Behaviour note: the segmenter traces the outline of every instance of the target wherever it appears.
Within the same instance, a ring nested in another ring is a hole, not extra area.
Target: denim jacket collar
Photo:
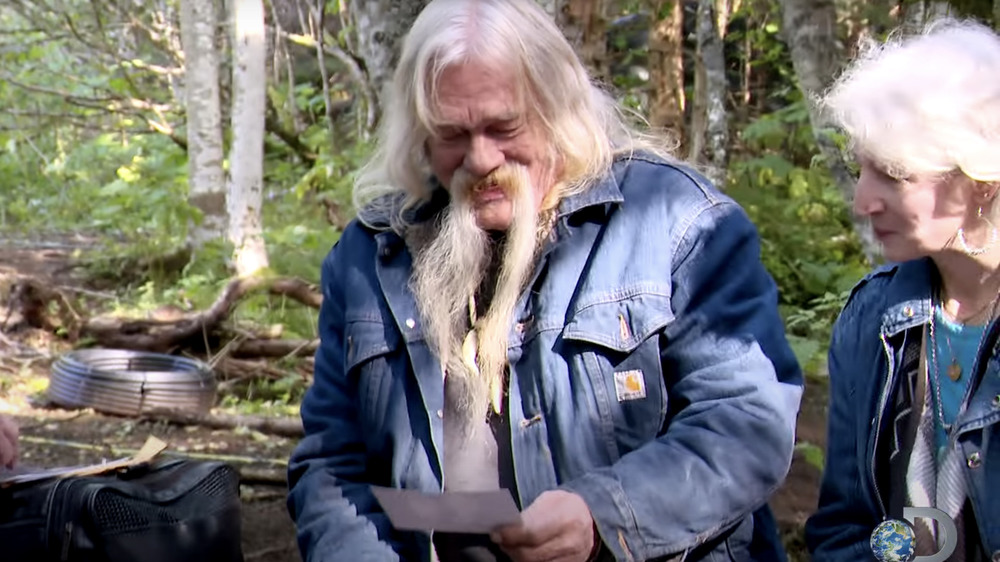
[[[930,319],[932,308],[932,299],[937,275],[932,261],[928,258],[889,266],[898,269],[885,293],[892,296],[893,302],[889,302],[881,319],[880,333],[887,338],[895,336],[906,330],[927,323]]]

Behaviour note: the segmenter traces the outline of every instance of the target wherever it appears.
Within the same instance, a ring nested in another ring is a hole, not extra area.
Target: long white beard
[[[494,181],[508,193],[513,205],[513,221],[499,250],[495,251],[490,236],[477,225],[470,197],[475,182],[463,174],[456,175],[451,187],[452,201],[436,223],[428,227],[435,230],[426,234],[430,239],[414,248],[415,255],[411,287],[423,320],[425,336],[449,377],[458,377],[465,389],[456,408],[469,422],[482,421],[491,402],[495,409],[499,409],[505,386],[509,334],[521,295],[536,262],[539,218],[530,177],[524,166],[510,165],[500,169],[485,181]],[[474,298],[492,268],[498,265],[499,269],[491,302],[482,318],[473,318],[475,309]],[[471,326],[476,329],[472,358],[467,344],[463,358],[463,347]]]

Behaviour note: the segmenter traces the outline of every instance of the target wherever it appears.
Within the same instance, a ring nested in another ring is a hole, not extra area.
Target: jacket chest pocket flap
[[[348,321],[345,328],[345,374],[348,379],[357,389],[358,408],[362,423],[372,431],[365,432],[371,437],[379,433],[385,421],[388,406],[392,394],[403,390],[392,385],[394,360],[401,353],[399,349],[400,337],[394,326],[375,320]]]
[[[581,307],[573,313],[562,332],[562,338],[566,346],[566,358],[572,377],[590,382],[602,424],[613,433],[618,455],[622,455],[648,442],[659,434],[667,414],[667,392],[663,381],[659,334],[673,319],[669,296],[656,293],[640,293],[618,300],[601,302]]]

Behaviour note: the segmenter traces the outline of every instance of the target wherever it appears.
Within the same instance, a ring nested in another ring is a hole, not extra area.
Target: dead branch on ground
[[[92,338],[98,346],[166,353],[193,342],[203,342],[206,335],[218,331],[222,323],[228,319],[239,302],[250,295],[262,293],[286,297],[313,308],[318,308],[322,301],[322,294],[315,286],[301,279],[285,277],[252,277],[231,280],[210,307],[202,311],[176,314],[166,318],[131,319],[111,316],[85,318],[78,313],[70,296],[41,279],[24,277],[14,280],[5,311],[0,308],[0,328],[8,332],[26,326],[50,331],[63,330],[72,341],[84,337]],[[276,356],[307,355],[315,351],[315,343],[298,341],[279,343],[284,340],[252,340],[242,342],[237,348],[241,356],[246,356],[256,349],[261,355]]]
[[[222,414],[200,415],[169,409],[158,409],[142,413],[141,419],[148,421],[164,421],[180,425],[195,425],[215,429],[234,429],[242,427],[265,434],[296,438],[302,437],[304,433],[301,418],[278,418],[272,417]]]

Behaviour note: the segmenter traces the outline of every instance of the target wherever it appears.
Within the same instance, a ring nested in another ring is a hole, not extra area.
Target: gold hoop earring
[[[957,232],[957,240],[963,252],[970,256],[978,256],[984,254],[995,246],[1000,236],[996,227],[987,217],[983,216],[983,209],[981,205],[977,212],[977,218],[986,223],[989,229],[988,241],[982,246],[978,247],[974,247],[969,244],[965,236],[964,229],[960,227]]]

